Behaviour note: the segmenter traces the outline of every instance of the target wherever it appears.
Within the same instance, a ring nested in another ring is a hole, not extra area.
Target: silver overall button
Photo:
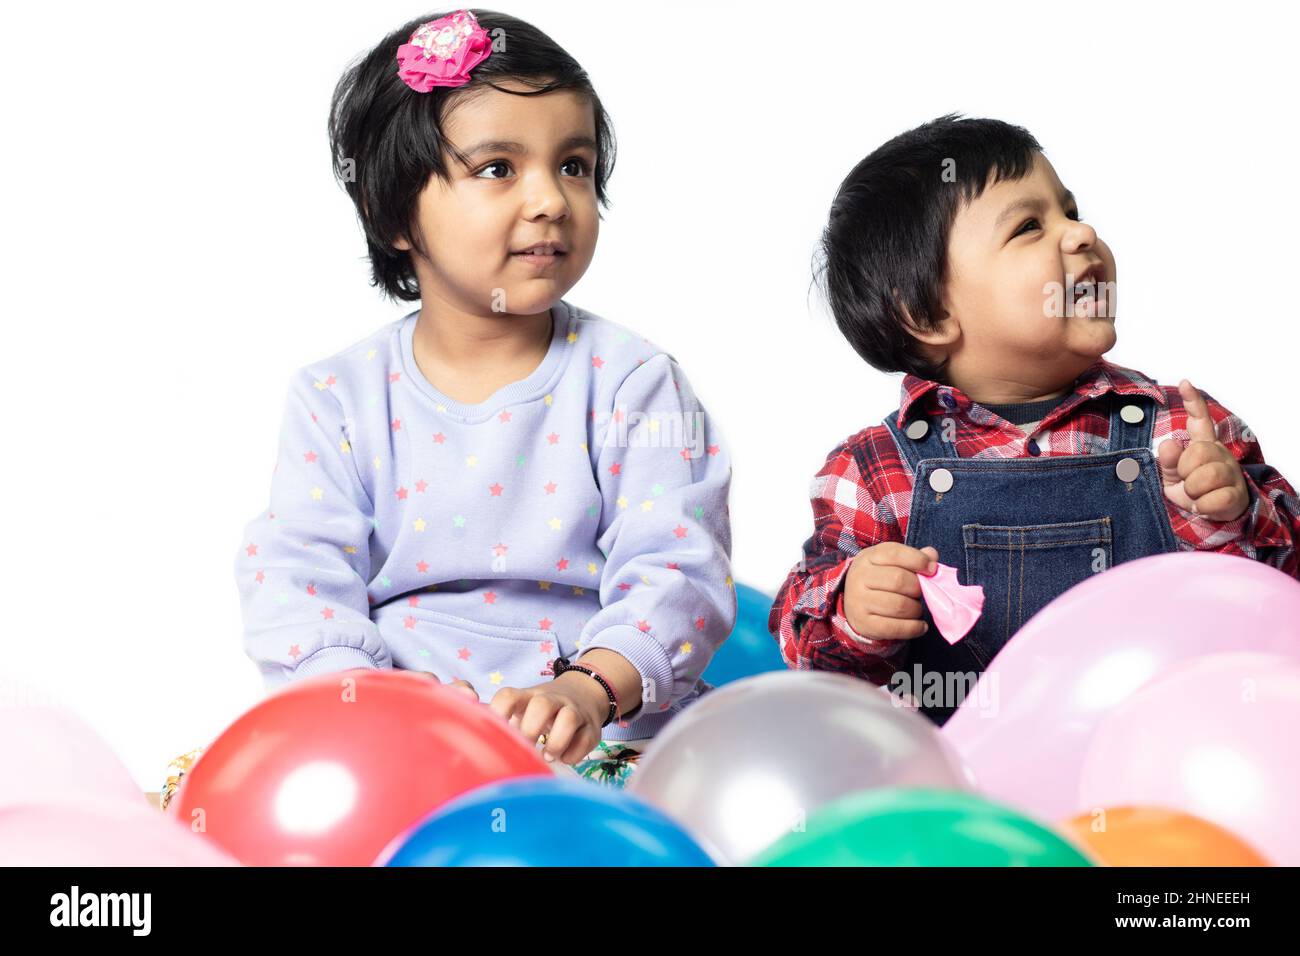
[[[1130,424],[1137,424],[1143,421],[1144,417],[1144,413],[1141,407],[1136,405],[1126,405],[1121,408],[1120,413],[1121,418],[1126,422]]]
[[[1130,456],[1122,459],[1116,464],[1115,471],[1117,476],[1121,481],[1130,482],[1137,480],[1140,473],[1140,466],[1138,461]]]
[[[909,423],[906,428],[905,433],[907,437],[913,440],[921,440],[928,434],[929,428],[929,423],[924,419],[917,419]]]
[[[953,475],[948,469],[942,468],[938,468],[929,476],[929,483],[932,489],[939,493],[944,493],[950,490],[953,485]]]

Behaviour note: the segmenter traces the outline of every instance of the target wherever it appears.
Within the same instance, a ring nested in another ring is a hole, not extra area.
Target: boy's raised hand
[[[921,619],[923,611],[917,572],[932,573],[939,554],[933,546],[919,549],[897,542],[884,542],[861,551],[851,559],[843,590],[844,614],[852,628],[862,637],[877,640],[915,639],[927,632],[928,624]]]
[[[1241,466],[1228,448],[1218,440],[1215,425],[1203,396],[1186,378],[1178,384],[1187,414],[1188,443],[1185,449],[1172,437],[1159,444],[1158,457],[1165,496],[1181,508],[1217,521],[1233,521],[1249,507],[1249,495]]]

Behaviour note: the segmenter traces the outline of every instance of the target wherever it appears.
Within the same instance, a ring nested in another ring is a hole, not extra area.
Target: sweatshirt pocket
[[[434,670],[447,679],[454,675],[468,680],[479,694],[481,700],[488,702],[500,687],[531,687],[550,679],[550,663],[559,653],[558,639],[554,630],[491,623],[464,618],[420,607],[404,609],[415,621],[412,638],[431,653],[429,660],[446,672]]]

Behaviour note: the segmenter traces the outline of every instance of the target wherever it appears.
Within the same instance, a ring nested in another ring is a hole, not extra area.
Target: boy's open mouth
[[[1104,266],[1096,264],[1088,267],[1073,280],[1072,295],[1075,315],[1083,317],[1108,317]]]

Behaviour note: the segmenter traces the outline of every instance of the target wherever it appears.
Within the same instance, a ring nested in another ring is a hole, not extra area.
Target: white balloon
[[[905,707],[867,681],[828,672],[788,671],[759,674],[706,693],[671,721],[649,746],[627,788],[672,816],[723,864],[743,864],[787,833],[800,828],[816,809],[841,796],[878,787],[927,787],[957,790],[973,790],[973,777],[926,717]]]

